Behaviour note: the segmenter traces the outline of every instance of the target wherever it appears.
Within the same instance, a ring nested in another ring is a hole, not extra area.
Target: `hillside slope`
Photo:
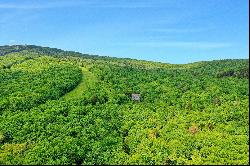
[[[249,68],[249,59],[227,60],[219,60],[179,65],[161,63],[130,59],[123,59],[84,54],[45,47],[33,46],[0,46],[0,164],[164,164],[168,165],[185,164],[249,164]],[[130,96],[135,93],[141,94],[140,101],[133,101]]]

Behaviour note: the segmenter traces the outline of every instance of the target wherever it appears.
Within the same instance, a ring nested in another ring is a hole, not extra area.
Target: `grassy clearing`
[[[82,72],[83,76],[81,81],[76,88],[71,91],[63,96],[62,98],[65,100],[70,100],[76,98],[77,98],[85,91],[91,86],[92,86],[96,83],[96,79],[94,75],[86,68],[82,67]]]

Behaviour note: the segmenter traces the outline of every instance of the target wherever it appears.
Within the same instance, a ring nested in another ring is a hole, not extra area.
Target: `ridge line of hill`
[[[209,61],[203,61],[205,60],[199,61],[183,64],[175,64],[163,62],[156,61],[144,60],[129,58],[125,58],[105,56],[91,54],[87,54],[75,51],[69,51],[56,48],[47,47],[43,46],[31,45],[3,45],[5,46],[0,46],[0,56],[6,55],[6,54],[14,52],[18,52],[26,50],[44,54],[57,57],[60,56],[64,56],[83,57],[89,59],[96,59],[109,60],[113,61],[116,60],[131,61],[146,62],[146,63],[149,62],[164,65],[187,65],[197,63],[211,62]],[[219,61],[234,60],[232,59],[219,59],[215,60],[211,60],[214,61]]]

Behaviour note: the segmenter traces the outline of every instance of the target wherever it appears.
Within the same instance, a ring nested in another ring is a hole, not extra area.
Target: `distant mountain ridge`
[[[53,56],[72,56],[88,58],[93,59],[98,59],[115,60],[113,59],[122,60],[131,60],[147,62],[151,62],[153,61],[135,59],[131,58],[122,58],[105,56],[95,55],[82,53],[74,51],[67,51],[60,49],[56,48],[46,47],[34,45],[3,45],[5,46],[0,46],[0,56],[2,56],[9,53],[15,52],[19,52],[24,50],[33,51],[42,54]],[[169,64],[171,63],[156,62],[152,62],[155,63]],[[208,61],[200,61],[196,62],[192,62],[194,63],[205,62],[210,62]],[[233,59],[222,59],[225,60],[235,60]],[[216,60],[215,60],[213,61],[218,61]]]

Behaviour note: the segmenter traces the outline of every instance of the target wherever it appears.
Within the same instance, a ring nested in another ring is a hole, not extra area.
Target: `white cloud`
[[[148,47],[154,47],[158,48],[161,47],[178,48],[183,48],[200,49],[211,49],[220,48],[231,47],[232,45],[231,43],[215,42],[179,42],[173,41],[175,42],[143,42],[125,43],[121,43],[121,45],[137,46]]]
[[[97,1],[93,0],[89,1],[85,0],[71,0],[73,1],[67,0],[55,0],[53,1],[47,1],[46,3],[42,1],[31,1],[34,3],[24,3],[20,1],[21,2],[15,3],[1,3],[0,1],[0,9],[40,9],[53,8],[72,7],[81,7],[100,8],[147,8],[158,7],[162,7],[162,3],[157,1],[158,2],[150,1],[120,1],[122,0],[116,1],[101,1],[103,0]]]
[[[34,4],[34,0],[33,3],[24,3],[20,1],[19,3],[0,3],[0,9],[43,9],[52,8],[69,7],[75,6],[79,5],[76,3],[79,1],[50,1],[46,3],[42,2],[44,1],[36,2]]]
[[[205,27],[207,28],[160,28],[152,29],[151,31],[159,32],[174,33],[187,33],[198,32],[202,32],[207,31],[212,29],[213,28],[209,28]]]
[[[147,8],[160,7],[160,5],[156,3],[155,3],[152,1],[134,1],[130,2],[128,1],[125,3],[124,3],[120,1],[113,1],[116,3],[99,3],[94,5],[93,7],[110,8],[132,8],[130,9],[135,8]],[[122,3],[119,3],[120,2]]]
[[[17,41],[12,39],[8,41],[10,42],[8,43],[15,43]]]

